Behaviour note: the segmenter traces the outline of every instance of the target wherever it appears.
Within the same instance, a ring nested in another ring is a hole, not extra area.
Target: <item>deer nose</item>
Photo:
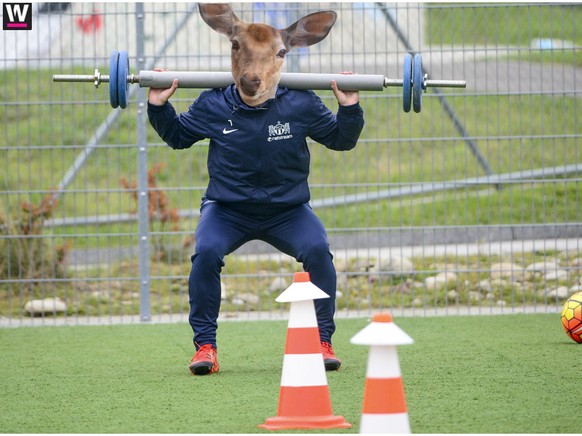
[[[261,81],[257,75],[249,79],[246,75],[242,75],[240,83],[241,87],[244,93],[248,95],[255,95],[258,91]]]

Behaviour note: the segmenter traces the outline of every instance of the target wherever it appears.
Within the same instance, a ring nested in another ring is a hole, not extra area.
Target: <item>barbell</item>
[[[330,81],[335,80],[339,89],[347,91],[381,91],[387,87],[403,87],[403,110],[408,113],[412,107],[417,114],[421,111],[422,103],[422,94],[430,87],[466,88],[466,80],[429,80],[428,75],[423,73],[421,55],[417,53],[413,56],[407,52],[404,57],[403,79],[389,79],[381,75],[364,74],[360,75],[301,73],[281,73],[280,85],[291,89],[308,90],[331,90]],[[180,88],[223,88],[233,84],[234,80],[230,72],[187,72],[142,70],[136,75],[130,73],[128,52],[114,50],[110,56],[109,67],[109,75],[104,75],[96,68],[93,75],[53,75],[53,82],[92,82],[97,89],[101,83],[109,83],[110,104],[114,108],[126,108],[129,102],[129,84],[137,84],[141,87],[159,88],[163,89],[171,86],[174,79],[178,79]]]

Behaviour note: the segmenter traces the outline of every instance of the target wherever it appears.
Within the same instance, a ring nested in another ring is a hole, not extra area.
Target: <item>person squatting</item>
[[[201,216],[195,232],[196,245],[189,280],[190,324],[194,333],[195,354],[188,367],[194,376],[218,372],[216,333],[221,300],[221,273],[225,257],[250,240],[262,240],[301,263],[313,283],[329,295],[329,299],[314,300],[326,370],[338,370],[341,364],[331,345],[335,327],[334,317],[336,286],[336,273],[324,225],[309,206],[310,190],[308,184],[310,164],[309,138],[331,150],[344,151],[355,147],[364,125],[363,113],[357,91],[341,91],[333,80],[331,86],[338,103],[337,114],[332,113],[313,91],[293,90],[278,85],[278,79],[261,94],[262,78],[245,79],[249,72],[236,75],[235,54],[239,55],[243,35],[247,41],[254,25],[239,21],[227,5],[200,5],[201,16],[213,29],[228,35],[233,45],[233,75],[235,83],[223,89],[204,90],[186,112],[177,114],[169,99],[180,85],[176,80],[169,89],[151,89],[148,98],[148,115],[151,126],[172,149],[186,149],[203,139],[210,139],[207,161],[209,182],[201,203]],[[280,32],[285,52],[294,47],[309,45],[324,38],[335,21],[335,13],[314,13],[300,20],[318,18],[309,28],[323,27],[318,36],[309,40],[289,37],[295,31],[292,26]]]

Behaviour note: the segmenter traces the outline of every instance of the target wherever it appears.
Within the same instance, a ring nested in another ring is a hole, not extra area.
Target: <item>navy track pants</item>
[[[314,299],[321,341],[331,342],[331,337],[336,329],[334,321],[336,285],[336,272],[334,267],[325,229],[321,221],[307,204],[293,207],[275,215],[266,217],[249,215],[232,209],[220,203],[208,202],[201,207],[201,217],[195,233],[196,241],[195,253],[192,257],[192,267],[189,279],[189,294],[190,310],[189,321],[194,333],[194,343],[196,348],[205,344],[216,345],[217,318],[219,314],[221,299],[220,273],[225,263],[223,258],[250,240],[261,240],[270,244],[282,252],[293,257],[303,264],[303,269],[310,273],[311,281],[329,295],[329,299]]]

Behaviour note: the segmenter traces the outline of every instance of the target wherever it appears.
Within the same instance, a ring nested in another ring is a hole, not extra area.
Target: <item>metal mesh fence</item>
[[[337,23],[323,43],[288,54],[287,72],[335,73],[344,70],[402,79],[404,53],[420,52],[430,78],[467,80],[467,89],[431,89],[424,95],[421,114],[402,112],[402,89],[360,93],[367,124],[355,150],[336,154],[311,141],[311,204],[327,228],[338,276],[337,316],[363,316],[384,308],[398,315],[416,315],[558,311],[567,296],[581,289],[582,244],[580,184],[582,174],[579,107],[582,77],[581,5],[538,4],[238,3],[232,6],[242,20],[266,22],[282,29],[309,12],[330,9],[338,13]],[[31,31],[3,30],[0,34],[0,151],[4,161],[0,189],[0,326],[187,320],[188,309],[187,282],[200,201],[209,178],[206,167],[207,141],[183,152],[169,149],[147,124],[145,114],[146,90],[132,84],[129,108],[111,110],[107,85],[51,83],[52,74],[92,74],[96,67],[107,74],[109,55],[114,49],[129,51],[131,72],[158,67],[180,70],[229,71],[231,50],[226,39],[203,24],[193,3],[33,3]],[[222,318],[267,319],[285,316],[285,307],[273,301],[302,266],[264,243],[252,241],[227,257],[223,275]],[[201,90],[181,89],[172,99],[178,111],[185,111]],[[334,112],[338,105],[330,91],[317,92]]]

